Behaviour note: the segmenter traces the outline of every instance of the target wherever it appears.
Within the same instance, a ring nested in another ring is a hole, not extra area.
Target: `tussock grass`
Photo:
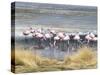
[[[49,65],[53,65],[57,63],[58,61],[54,59],[50,59],[43,57],[42,57],[39,55],[37,55],[30,51],[26,50],[16,50],[12,52],[12,57],[11,58],[12,62],[15,62],[15,64],[12,64],[14,66],[15,65],[15,71],[16,73],[23,72],[29,72],[33,71],[32,72],[40,71],[44,71],[47,70],[45,71],[49,70],[47,71],[52,70],[53,72],[53,68]],[[47,66],[50,66],[48,69]]]
[[[14,52],[12,52],[12,61],[15,61],[15,71],[16,73],[29,72],[45,71],[52,71],[67,70],[81,69],[85,69],[96,68],[97,64],[97,59],[96,52],[93,51],[92,48],[84,47],[82,48],[81,48],[74,54],[70,56],[65,56],[64,60],[62,61],[57,60],[55,59],[51,59],[44,57],[43,57],[39,55],[37,55],[30,51],[26,50],[17,50]],[[14,55],[15,53],[15,57],[14,59]]]
[[[15,53],[15,58],[12,57],[12,60],[16,59],[15,60],[15,65],[19,65],[32,66],[37,67],[37,64],[35,62],[36,57],[35,59],[36,56],[33,54],[31,53],[33,52],[22,50],[16,50]],[[36,58],[39,60],[39,57]]]
[[[86,68],[84,69],[92,68],[96,68],[97,61],[97,57],[96,52],[93,51],[92,48],[86,47],[82,47],[84,48],[80,48],[77,53],[74,54],[68,57],[65,57],[64,61],[66,65],[67,62],[68,66],[66,67],[71,67],[75,69],[80,69],[84,68],[82,69]],[[69,64],[68,65],[68,63],[69,63]]]

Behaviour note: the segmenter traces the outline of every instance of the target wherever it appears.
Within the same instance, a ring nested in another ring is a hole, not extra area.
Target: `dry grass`
[[[64,60],[65,61],[59,61],[55,59],[49,59],[45,57],[41,57],[40,55],[37,55],[30,51],[26,50],[16,50],[15,53],[15,57],[14,59],[14,54],[12,51],[12,61],[15,61],[15,72],[17,73],[26,72],[30,72],[45,71],[51,71],[66,70],[81,69],[83,69],[96,68],[97,62],[97,58],[96,54],[92,49],[87,47],[84,47],[80,49],[79,48],[78,52],[70,56],[65,57]]]
[[[97,57],[96,52],[93,51],[92,48],[84,47],[80,49],[79,49],[77,53],[65,58],[64,63],[65,61],[65,65],[67,61],[67,65],[69,60],[69,64],[68,67],[71,67],[75,69],[80,69],[84,68],[82,69],[86,68],[84,69],[88,68],[86,69],[92,68],[96,68],[97,61]]]
[[[39,71],[46,71],[46,68],[49,72],[49,70],[53,70],[53,68],[49,65],[53,65],[57,63],[58,61],[54,59],[50,59],[43,57],[40,56],[33,53],[33,52],[26,50],[17,50],[14,52],[13,50],[11,59],[14,63],[15,61],[15,71],[16,73],[23,72],[31,72],[32,70],[32,72],[36,71],[34,72]],[[47,66],[50,66],[48,70],[47,67]],[[13,63],[12,65],[14,65]]]

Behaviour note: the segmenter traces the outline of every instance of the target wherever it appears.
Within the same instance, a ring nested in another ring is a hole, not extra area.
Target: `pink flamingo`
[[[96,45],[98,38],[96,36],[92,38],[91,40],[92,42],[91,41],[92,47]]]
[[[59,42],[60,39],[59,36],[55,36],[54,39],[54,47],[56,47],[58,42]]]
[[[65,37],[63,33],[61,32],[60,31],[57,35],[59,36],[61,40]]]
[[[55,34],[56,34],[56,31],[54,30],[50,30],[50,33]]]
[[[31,31],[27,30],[23,32],[23,34],[25,37],[25,43],[28,43],[27,36],[31,33],[29,32]],[[25,48],[26,50],[26,47]]]
[[[90,33],[86,35],[85,38],[87,41],[88,46],[90,44],[90,40],[91,42],[94,37],[95,39],[95,35],[92,33]]]
[[[65,35],[63,39],[62,38],[64,45],[63,43],[65,50],[66,48],[69,54],[69,44],[70,36],[66,34]]]
[[[30,34],[30,31],[27,30],[23,32],[23,36],[24,35],[26,36]]]
[[[94,38],[96,36],[92,33],[91,33],[88,35],[92,38]]]
[[[92,39],[88,33],[85,37],[86,41],[87,39],[87,44],[89,44],[91,39]]]
[[[75,42],[75,48],[77,48],[78,47],[80,42],[80,38],[79,34],[75,34],[75,36],[73,38]]]
[[[35,41],[39,43],[38,44],[39,48],[43,47],[41,46],[43,39],[44,35],[41,33],[36,32],[35,35],[35,37],[37,41]]]
[[[99,39],[96,37],[95,37],[91,40],[96,41]]]
[[[58,32],[60,33],[57,33],[58,38],[59,36],[59,45],[58,43],[59,47],[58,45],[59,49],[63,50],[62,49],[64,48],[63,45],[64,47],[63,42],[63,38],[65,37],[63,32]]]
[[[44,35],[46,43],[50,46],[48,47],[52,47],[53,46],[51,42],[52,40],[53,34],[49,33],[44,34],[45,36]]]

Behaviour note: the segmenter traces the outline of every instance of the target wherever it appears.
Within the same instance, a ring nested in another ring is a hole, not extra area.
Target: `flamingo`
[[[54,30],[50,30],[50,33],[55,34],[56,34],[56,31]]]
[[[85,37],[85,38],[87,41],[87,45],[90,45],[92,43],[92,39],[96,37],[95,36],[93,33],[88,33]],[[91,43],[90,44],[90,42],[91,42]]]
[[[92,46],[91,44],[92,47],[96,45],[97,43],[98,38],[96,36],[91,39],[91,42]]]
[[[54,45],[54,38],[56,35],[56,31],[54,30],[50,30],[49,28],[49,33],[50,33],[52,37],[51,38],[51,44]]]
[[[24,35],[26,36],[30,34],[30,31],[27,30],[23,32],[23,36]]]
[[[36,31],[33,29],[31,29],[30,32],[33,33]]]
[[[47,33],[44,33],[44,37],[46,46],[49,46],[51,59],[52,59],[53,56],[54,58],[54,51],[52,42],[53,36],[53,32],[52,34],[48,28]],[[53,51],[53,52],[52,53],[52,51]]]
[[[69,35],[65,34],[65,37],[62,39],[64,44],[64,48],[67,49],[67,50],[69,54],[69,42],[70,38]],[[66,44],[67,44],[67,45],[66,46]]]
[[[92,39],[88,33],[85,37],[86,41],[87,39],[87,44],[89,44],[91,39]]]
[[[46,43],[47,44],[48,44],[50,48],[51,46],[51,41],[52,35],[49,33],[48,33],[44,34],[44,35]]]
[[[43,36],[45,36],[41,33],[36,32],[35,35],[35,37],[37,41],[36,41],[38,44],[39,48],[43,47],[41,45],[43,40]]]
[[[61,32],[59,32],[58,35],[60,38],[60,39],[64,38],[64,34]]]
[[[55,50],[54,50],[52,42],[53,34],[49,33],[47,33],[45,34],[45,38],[46,42],[45,40],[46,44],[50,45],[49,46],[50,52],[50,55],[51,59],[55,57]]]
[[[38,29],[37,30],[38,33],[42,33],[42,28],[40,28]]]
[[[31,33],[30,32],[29,30],[25,30],[23,33],[23,34],[25,37],[25,43],[29,43],[28,42],[27,36]],[[27,49],[27,47],[24,48]]]
[[[58,42],[59,42],[60,39],[59,36],[55,36],[54,39],[54,47],[56,47]]]
[[[69,34],[68,36],[67,33],[63,39],[64,40],[70,40]]]
[[[92,38],[94,38],[96,36],[92,33],[91,33],[88,35]]]
[[[91,40],[96,41],[99,39],[96,37],[95,37]]]
[[[69,44],[70,36],[68,35],[64,35],[66,36],[62,39],[66,41],[67,41],[68,46]]]
[[[64,44],[63,46],[64,42],[63,44],[63,38],[65,37],[63,32],[60,32],[56,35],[60,38],[59,41],[59,46],[58,46],[60,50],[61,48],[61,51],[64,47],[63,48]]]
[[[75,36],[73,38],[75,46],[76,49],[78,47],[80,42],[80,38],[79,34],[75,34]]]

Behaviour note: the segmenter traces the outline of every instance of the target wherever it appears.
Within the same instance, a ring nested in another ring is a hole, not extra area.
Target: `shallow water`
[[[20,49],[24,50],[22,49],[32,51],[34,53],[38,55],[52,59],[54,59],[63,60],[65,56],[67,56],[72,55],[72,54],[77,52],[81,46],[79,45],[77,48],[76,45],[70,42],[70,43],[69,47],[65,47],[67,48],[63,47],[62,43],[60,48],[56,47],[51,47],[46,44],[47,43],[42,43],[43,48],[39,48],[34,39],[33,41],[33,38],[27,38],[27,42],[24,38],[20,39],[21,38],[17,39],[15,45],[16,43],[16,51],[18,49],[22,50]],[[91,47],[91,48],[96,51],[97,51],[97,46],[95,43],[93,47]],[[85,45],[84,43],[83,47]]]

